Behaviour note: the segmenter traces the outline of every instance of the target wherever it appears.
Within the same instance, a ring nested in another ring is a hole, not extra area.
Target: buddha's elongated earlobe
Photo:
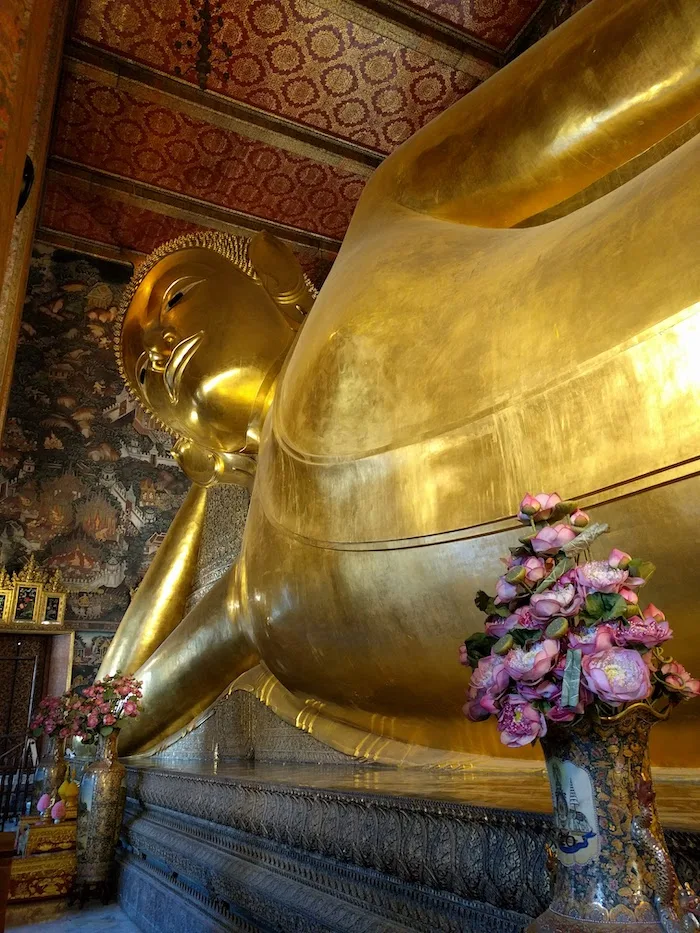
[[[249,247],[249,259],[263,286],[296,330],[313,305],[315,295],[294,253],[283,241],[266,232],[259,232],[251,239]]]
[[[197,485],[205,487],[220,484],[235,484],[252,489],[256,467],[255,457],[235,452],[216,452],[207,450],[189,439],[182,438],[177,441],[172,450],[172,454],[185,474]]]

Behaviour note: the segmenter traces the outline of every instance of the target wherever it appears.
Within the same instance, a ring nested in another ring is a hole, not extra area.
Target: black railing
[[[0,831],[14,828],[21,817],[26,814],[31,801],[34,777],[38,761],[36,742],[24,734],[0,736],[0,741],[7,749],[0,757]]]

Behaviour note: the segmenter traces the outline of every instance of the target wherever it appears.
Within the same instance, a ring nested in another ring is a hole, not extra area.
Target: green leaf
[[[99,731],[102,736],[106,737],[110,735],[114,730],[113,726],[102,726]]]
[[[656,568],[652,562],[643,560],[639,558],[634,558],[630,563],[628,569],[629,575],[632,577],[641,577],[647,582],[653,574]]]
[[[467,650],[467,656],[469,663],[472,668],[476,668],[480,659],[489,655],[493,646],[498,639],[494,636],[490,636],[483,632],[477,632],[469,637],[465,642]]]
[[[574,560],[570,558],[565,558],[559,561],[546,577],[539,584],[534,591],[534,593],[540,593],[545,591],[551,587],[561,576],[570,570],[575,566]]]
[[[490,606],[493,602],[493,598],[483,590],[479,590],[476,594],[474,601],[477,608],[483,612],[491,612]]]
[[[558,521],[574,512],[578,507],[576,503],[571,501],[562,501],[553,507],[552,511],[547,521],[551,523]]]
[[[592,593],[587,596],[585,602],[585,614],[591,619],[595,621],[606,621],[617,618],[625,618],[628,604],[624,598],[618,594]]]
[[[561,706],[570,708],[576,706],[579,701],[581,672],[582,653],[580,649],[568,649],[566,657],[566,663],[562,685]]]

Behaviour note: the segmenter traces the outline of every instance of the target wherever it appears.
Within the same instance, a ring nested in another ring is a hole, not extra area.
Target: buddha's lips
[[[163,378],[168,395],[172,403],[176,404],[178,400],[181,381],[186,367],[196,351],[204,335],[203,331],[202,331],[181,341],[174,347],[164,369]]]

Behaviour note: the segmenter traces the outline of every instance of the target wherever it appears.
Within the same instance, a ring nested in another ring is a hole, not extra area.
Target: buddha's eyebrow
[[[185,276],[177,279],[168,286],[165,291],[162,299],[163,309],[166,305],[168,310],[172,309],[192,288],[202,283],[203,279],[190,276]]]

